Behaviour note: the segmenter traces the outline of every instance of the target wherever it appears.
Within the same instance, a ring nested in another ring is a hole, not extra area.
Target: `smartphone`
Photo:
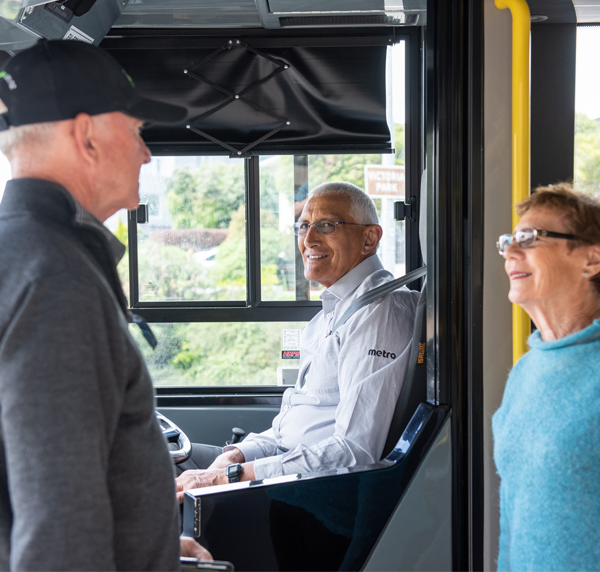
[[[202,570],[203,571],[226,572],[233,572],[235,569],[232,563],[225,561],[200,561],[195,558],[187,557],[180,557],[180,569],[182,572]]]

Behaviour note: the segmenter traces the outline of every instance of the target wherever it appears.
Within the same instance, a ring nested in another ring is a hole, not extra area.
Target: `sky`
[[[0,199],[1,201],[4,190],[5,185],[7,180],[11,178],[10,171],[10,166],[6,158],[0,153]]]
[[[600,118],[600,26],[591,26],[589,27],[579,27],[577,34],[576,95],[576,111],[587,115],[592,119]]]
[[[404,76],[405,70],[405,42],[403,41],[391,47],[392,57],[392,98],[393,118],[395,123],[405,124],[405,80]]]

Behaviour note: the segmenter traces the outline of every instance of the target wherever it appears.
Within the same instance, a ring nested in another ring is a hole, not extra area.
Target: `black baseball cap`
[[[186,109],[179,106],[144,98],[135,87],[131,78],[109,54],[101,49],[85,42],[70,40],[41,40],[32,47],[19,53],[5,63],[0,72],[0,98],[8,110],[0,116],[0,130],[15,126],[72,119],[80,113],[92,115],[114,112],[121,112],[135,118],[153,123],[163,123],[170,124],[182,122],[187,114]]]

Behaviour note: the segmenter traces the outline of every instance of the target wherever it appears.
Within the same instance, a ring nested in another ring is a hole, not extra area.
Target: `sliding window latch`
[[[400,221],[404,220],[409,219],[414,222],[418,221],[417,220],[417,216],[416,197],[410,197],[407,203],[400,201],[394,202],[394,217],[396,221]]]

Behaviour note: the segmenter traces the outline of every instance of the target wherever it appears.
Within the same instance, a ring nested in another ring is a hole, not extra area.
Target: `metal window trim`
[[[175,308],[185,309],[194,308],[230,308],[234,307],[241,308],[249,307],[247,301],[197,301],[199,300],[189,301],[182,300],[180,301],[165,301],[167,300],[155,302],[141,301],[136,304],[131,306],[131,309],[143,309],[164,308],[162,309]]]
[[[210,29],[140,28],[122,28],[110,30],[102,42],[102,47],[111,49],[195,49],[215,46],[215,40],[222,40],[251,38],[253,47],[260,49],[284,47],[320,47],[381,46],[396,43],[413,33],[414,28],[399,27],[355,28],[350,32],[348,28],[336,28],[280,30],[257,28]]]
[[[129,275],[130,295],[129,305],[133,308],[138,304],[139,300],[138,244],[137,241],[137,212],[135,209],[128,211],[128,217],[127,215],[128,234]]]
[[[296,301],[290,300],[284,300],[260,301],[252,303],[244,301],[183,301],[138,302],[136,305],[129,306],[132,310],[147,309],[200,309],[204,308],[213,309],[238,308],[274,308],[283,309],[295,307],[321,308],[321,302],[316,300],[300,300]]]
[[[149,323],[173,323],[220,322],[308,322],[321,310],[320,306],[290,306],[284,307],[278,306],[264,307],[232,307],[228,308],[222,307],[204,308],[180,307],[136,308],[135,313],[139,315]]]
[[[228,156],[234,158],[245,158],[253,156],[292,155],[306,155],[306,148],[285,144],[277,144],[270,148],[264,146],[260,151],[250,150],[242,157],[222,147],[216,148],[205,148],[197,143],[148,142],[147,145],[153,156]],[[312,147],[310,155],[375,154],[389,153],[389,146],[373,143],[375,144],[350,144],[344,147],[338,144],[331,147],[323,145]]]
[[[424,169],[423,135],[424,131],[423,98],[423,69],[422,62],[423,28],[415,28],[405,39],[405,123],[404,132],[406,187],[405,200],[414,200],[416,205],[419,205],[421,175]],[[405,224],[405,257],[407,273],[418,268],[423,265],[420,248],[419,227],[419,215],[415,221],[407,220]],[[418,279],[407,286],[411,289],[421,290],[423,279]]]
[[[163,396],[181,396],[194,395],[217,396],[237,396],[241,394],[252,394],[256,396],[270,396],[282,394],[286,388],[285,386],[268,385],[249,385],[236,386],[228,385],[223,385],[203,386],[199,385],[189,386],[191,385],[156,386],[156,394],[158,397]]]
[[[247,285],[248,305],[254,309],[261,301],[261,260],[260,237],[260,170],[259,159],[256,155],[245,160],[246,172],[246,212],[247,234],[247,245],[246,249],[247,259]]]
[[[428,26],[425,58],[427,131],[425,140],[428,177],[428,266],[429,270],[427,351],[429,400],[452,406],[453,488],[452,494],[453,570],[483,570],[483,525],[485,521],[483,510],[483,426],[482,407],[483,391],[482,328],[483,228],[482,204],[483,166],[482,144],[483,124],[483,3],[472,0],[461,0],[452,5],[440,0],[428,0]]]
[[[263,301],[257,304],[256,307],[269,308],[279,308],[281,309],[293,307],[314,308],[320,309],[322,306],[322,302],[314,300],[278,301],[273,301]]]
[[[228,394],[222,395],[222,386],[189,386],[185,395],[172,394],[168,391],[174,388],[179,388],[179,386],[155,386],[155,390],[166,389],[166,393],[157,395],[155,405],[159,408],[202,407],[221,408],[242,407],[246,408],[271,406],[272,407],[280,407],[283,392],[288,386],[281,386],[281,392],[276,392],[280,388],[275,385],[265,385],[264,387],[270,390],[270,394],[256,394],[256,386],[240,386],[232,386],[237,390],[235,394]],[[193,389],[207,388],[217,393],[213,395],[196,393]]]

